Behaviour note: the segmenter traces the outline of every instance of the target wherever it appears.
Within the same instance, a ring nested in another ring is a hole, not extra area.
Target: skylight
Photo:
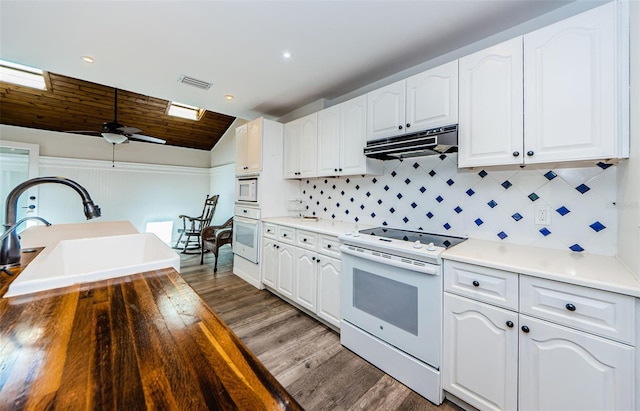
[[[197,107],[175,102],[170,102],[168,107],[167,114],[174,116],[197,121],[201,118],[205,110]]]
[[[3,60],[0,60],[0,81],[7,82],[41,90],[45,90],[47,89],[43,70],[15,63]]]

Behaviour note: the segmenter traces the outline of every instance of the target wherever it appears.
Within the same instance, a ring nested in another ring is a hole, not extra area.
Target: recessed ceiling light
[[[225,95],[225,99],[230,101],[234,99],[234,96],[230,94],[226,94],[228,95]]]
[[[284,51],[282,54],[283,58],[286,59],[290,59],[292,57],[292,53],[289,51]]]
[[[89,56],[82,56],[82,59],[87,63],[94,63],[94,61],[95,61],[93,57]]]

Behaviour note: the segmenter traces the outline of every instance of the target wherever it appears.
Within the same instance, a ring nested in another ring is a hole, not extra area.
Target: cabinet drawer
[[[285,243],[291,244],[295,244],[295,229],[290,227],[282,226],[278,226],[278,240]]]
[[[340,258],[341,254],[339,248],[340,244],[338,239],[336,237],[324,235],[319,235],[319,252],[326,255],[334,257]]]
[[[318,237],[317,233],[301,230],[297,230],[296,239],[296,246],[306,249],[314,251],[318,250],[317,249]]]
[[[446,261],[444,263],[444,290],[480,301],[517,311],[518,309],[518,274],[506,271],[483,267],[465,263]]]
[[[633,297],[575,285],[522,275],[520,293],[521,305],[520,312],[526,314],[613,339],[633,345],[635,332],[635,301]]]
[[[262,228],[262,234],[263,236],[268,238],[277,239],[277,230],[278,226],[274,224],[270,223],[264,223],[263,221]]]

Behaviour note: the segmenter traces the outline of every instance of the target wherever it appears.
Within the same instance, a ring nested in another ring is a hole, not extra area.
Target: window
[[[167,110],[167,114],[170,115],[187,119],[198,121],[202,116],[204,114],[205,110],[197,107],[175,102],[170,102]]]
[[[0,81],[11,83],[42,90],[47,90],[45,78],[45,74],[43,70],[3,60],[0,60]]]

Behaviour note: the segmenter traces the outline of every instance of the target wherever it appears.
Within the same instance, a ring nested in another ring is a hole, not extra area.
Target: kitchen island
[[[173,268],[166,268],[103,281],[77,285],[20,296],[0,299],[0,409],[146,409],[189,410],[206,409],[297,410],[301,407],[238,338],[183,280]],[[39,247],[33,252],[23,252],[22,266],[0,274],[0,296],[4,296],[10,284],[20,272],[43,248]]]

